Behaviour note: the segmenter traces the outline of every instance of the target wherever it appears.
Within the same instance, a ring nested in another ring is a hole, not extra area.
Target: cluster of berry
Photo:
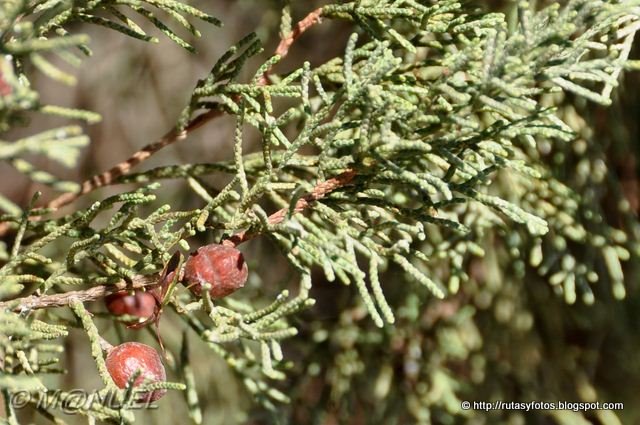
[[[203,286],[208,283],[210,297],[214,299],[225,297],[245,285],[248,275],[248,269],[241,252],[232,246],[217,244],[211,244],[200,248],[188,258],[184,265],[184,271],[181,281],[195,296],[201,296]],[[106,361],[107,369],[118,388],[124,388],[134,373],[139,370],[140,374],[133,383],[134,387],[140,385],[146,380],[150,382],[165,382],[166,372],[160,356],[154,348],[138,342],[127,342],[108,349]],[[132,323],[129,327],[138,328],[152,321],[157,325],[167,285],[172,282],[176,271],[165,269],[160,287],[152,290],[120,291],[105,298],[106,306],[110,313],[116,316],[128,315],[139,319],[137,323]],[[156,390],[142,395],[140,401],[155,401],[164,395],[165,390]]]

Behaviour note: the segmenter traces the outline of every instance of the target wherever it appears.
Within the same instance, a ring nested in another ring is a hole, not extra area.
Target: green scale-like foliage
[[[522,314],[503,313],[516,329],[530,329],[532,319],[519,282],[531,275],[542,276],[567,303],[594,303],[603,286],[620,300],[626,295],[622,262],[638,259],[638,222],[619,193],[616,211],[625,221],[622,229],[605,221],[598,188],[608,182],[605,153],[586,126],[586,104],[610,105],[622,71],[637,64],[628,60],[639,21],[637,1],[570,1],[537,10],[525,1],[511,6],[512,14],[487,13],[464,2],[399,0],[344,2],[322,6],[322,21],[344,21],[354,28],[340,56],[312,66],[309,61],[282,74],[281,56],[265,57],[259,37],[251,33],[229,49],[197,84],[175,127],[177,138],[187,135],[193,123],[218,113],[235,119],[234,146],[226,162],[170,165],[118,176],[112,184],[136,183],[140,186],[61,216],[33,201],[25,210],[1,196],[2,219],[15,233],[9,246],[1,245],[0,385],[6,402],[17,391],[43,388],[42,374],[63,371],[54,366],[59,342],[72,326],[83,330],[106,391],[120,391],[119,409],[95,403],[79,413],[95,418],[133,423],[131,392],[116,389],[106,371],[96,321],[78,300],[70,302],[71,317],[31,308],[24,301],[98,286],[129,287],[142,276],[152,282],[176,250],[189,251],[193,239],[206,234],[220,240],[241,233],[268,239],[288,261],[299,282],[295,293],[280,287],[271,299],[252,300],[236,295],[223,300],[196,297],[180,288],[170,293],[165,307],[207,349],[220,356],[259,405],[278,411],[290,400],[285,379],[300,372],[312,379],[323,372],[331,402],[357,397],[349,391],[359,386],[368,361],[388,357],[375,366],[372,423],[426,423],[470,417],[459,405],[470,384],[482,382],[492,360],[479,354],[500,339],[481,329],[480,297],[502,300],[506,310],[520,306]],[[93,112],[42,104],[28,80],[35,70],[63,84],[75,84],[75,77],[53,65],[50,55],[81,67],[79,54],[91,55],[87,36],[69,34],[78,22],[100,25],[144,41],[155,41],[130,16],[140,15],[175,43],[192,52],[194,47],[162,21],[177,23],[193,36],[200,35],[190,21],[193,17],[218,26],[218,19],[179,1],[8,1],[0,4],[0,133],[25,124],[33,111],[68,118],[69,125],[12,141],[0,140],[0,158],[32,180],[62,192],[79,192],[81,185],[59,179],[29,162],[34,153],[71,167],[89,140],[73,121],[97,122],[100,118]],[[331,326],[311,320],[301,325],[302,311],[314,305],[314,283],[323,278],[346,285],[358,296]],[[195,349],[186,332],[168,366],[180,380],[152,387],[183,390],[192,421],[202,421],[191,355]],[[197,209],[181,211],[158,190],[163,179],[183,179],[200,201]],[[310,361],[303,372],[288,360],[280,344],[285,339],[304,341]],[[346,175],[353,176],[298,213],[296,203],[324,182]],[[480,263],[499,285],[483,287],[472,271]],[[281,36],[291,35],[292,5],[288,1],[282,12]],[[205,179],[216,172],[229,175],[228,183],[217,191]],[[260,150],[247,153],[248,133],[259,135]],[[389,388],[397,384],[398,361],[406,383],[396,395]],[[458,362],[468,368],[469,383],[455,373]],[[268,214],[284,210],[284,221],[273,223]],[[18,417],[10,403],[4,403],[11,423]],[[334,415],[346,419],[349,408],[340,406]],[[42,415],[56,417],[55,406]],[[375,327],[360,321],[367,314]],[[509,398],[501,389],[490,394]]]

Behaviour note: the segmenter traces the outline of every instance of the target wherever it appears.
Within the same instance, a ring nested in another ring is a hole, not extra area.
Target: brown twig
[[[174,128],[157,141],[146,146],[142,149],[134,154],[128,159],[116,165],[110,169],[83,182],[79,192],[69,192],[61,195],[49,202],[46,207],[50,208],[57,209],[72,202],[81,196],[101,187],[111,184],[119,177],[127,173],[135,166],[139,164],[163,148],[177,141],[185,139],[189,133],[195,130],[211,120],[222,115],[222,110],[211,110],[196,117],[181,132]]]
[[[33,295],[8,301],[0,302],[0,310],[8,309],[19,312],[38,309],[68,306],[72,301],[77,300],[81,302],[92,301],[99,299],[116,292],[126,289],[132,289],[151,288],[157,286],[160,274],[156,273],[151,275],[143,275],[137,276],[133,279],[131,285],[123,280],[117,282],[111,285],[100,285],[92,287],[88,289],[48,295]]]
[[[176,142],[185,139],[189,133],[199,128],[209,121],[222,115],[222,110],[211,110],[196,117],[181,132],[174,128],[157,141],[146,146],[132,155],[131,157],[108,170],[100,174],[96,175],[82,183],[80,192],[67,192],[62,194],[48,203],[45,207],[56,210],[76,200],[81,196],[101,187],[112,184],[117,178],[127,173],[135,166],[139,164],[163,148]],[[0,223],[0,236],[5,235],[9,228],[10,223]],[[36,221],[42,218],[40,216],[30,216],[29,220]]]
[[[308,14],[306,17],[299,21],[289,34],[282,38],[276,49],[275,54],[279,56],[282,59],[287,56],[290,48],[297,39],[306,31],[317,23],[321,22],[321,17],[323,12],[323,8],[317,8]],[[260,83],[264,85],[268,84],[268,80],[270,69],[268,69],[263,75]]]
[[[315,24],[320,22],[323,9],[321,8],[317,8],[296,24],[292,31],[284,38],[280,42],[274,54],[283,57],[287,55],[290,48],[295,41],[307,30]]]
[[[318,201],[337,189],[350,183],[356,175],[355,169],[348,169],[335,177],[319,183],[309,193],[298,200],[293,210],[293,213],[301,212],[308,208],[312,202]],[[251,234],[246,231],[242,231],[221,242],[225,245],[236,246],[253,238],[257,234]],[[280,223],[285,220],[290,208],[282,208],[268,217],[268,223],[272,225]]]

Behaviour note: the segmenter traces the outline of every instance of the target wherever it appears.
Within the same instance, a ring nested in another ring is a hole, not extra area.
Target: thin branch
[[[275,54],[279,56],[282,59],[288,55],[289,50],[293,44],[303,33],[316,24],[321,22],[321,17],[323,12],[323,8],[317,8],[308,14],[306,17],[299,21],[289,34],[282,38],[276,49]],[[263,74],[260,83],[264,85],[268,84],[268,80],[270,69]]]
[[[356,175],[355,170],[349,169],[335,177],[319,183],[311,191],[296,202],[293,213],[298,213],[303,211],[310,207],[312,203],[321,199],[337,189],[350,183]],[[258,234],[253,234],[242,231],[221,242],[234,247],[255,237]],[[268,223],[272,225],[281,223],[286,217],[290,208],[282,208],[268,217]]]
[[[290,48],[297,39],[307,30],[317,23],[321,22],[321,16],[323,12],[323,8],[317,8],[296,24],[295,28],[284,38],[281,40],[274,54],[284,57],[287,55]]]
[[[222,111],[217,109],[208,111],[196,117],[180,132],[175,128],[167,133],[157,141],[146,146],[132,155],[131,157],[108,170],[100,174],[96,175],[82,183],[80,191],[64,193],[49,202],[45,207],[56,210],[76,200],[81,196],[94,190],[114,183],[117,178],[128,173],[133,167],[139,164],[163,148],[186,138],[188,134],[199,128],[213,119],[223,115]],[[0,223],[0,236],[3,236],[10,229],[10,222]],[[41,216],[31,216],[28,220],[33,221],[41,220]]]
[[[142,275],[134,277],[131,284],[122,280],[110,285],[98,285],[85,290],[71,291],[63,293],[46,295],[33,295],[8,301],[0,302],[0,310],[8,309],[18,312],[47,308],[62,307],[68,306],[72,301],[77,300],[81,302],[92,301],[106,297],[107,295],[127,289],[140,289],[144,288],[149,289],[160,285],[158,281],[160,273],[148,275]]]
[[[146,146],[142,149],[135,153],[128,159],[116,165],[110,169],[83,182],[79,192],[70,192],[62,194],[48,203],[46,207],[57,209],[72,202],[81,196],[90,192],[98,188],[112,184],[117,178],[129,172],[132,168],[145,160],[161,149],[187,137],[188,134],[202,126],[213,119],[223,115],[222,110],[211,110],[196,117],[180,132],[175,128],[170,131],[157,141]]]

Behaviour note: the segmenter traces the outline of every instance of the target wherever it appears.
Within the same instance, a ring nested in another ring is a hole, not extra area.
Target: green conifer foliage
[[[8,424],[46,420],[56,423],[276,423],[343,424],[626,423],[640,414],[615,379],[640,380],[632,313],[636,303],[640,231],[637,198],[623,179],[637,174],[619,152],[636,153],[621,105],[635,100],[617,89],[638,62],[630,58],[640,22],[640,3],[634,0],[571,0],[560,2],[473,2],[449,0],[396,0],[321,2],[252,2],[252,8],[277,17],[278,25],[267,22],[226,48],[199,78],[167,133],[108,170],[80,182],[60,178],[43,163],[75,168],[90,141],[86,130],[102,119],[96,112],[44,102],[35,82],[74,87],[85,56],[104,54],[99,41],[84,34],[97,25],[147,43],[165,38],[194,54],[200,26],[224,27],[216,12],[224,2],[192,6],[181,0],[4,0],[0,2],[0,160],[45,191],[32,193],[26,206],[0,193],[0,391]],[[242,248],[250,269],[246,287],[215,300],[206,289],[194,294],[181,284],[188,253],[209,242]],[[133,387],[117,388],[104,362],[111,345],[142,338],[162,351],[168,382],[143,382],[142,391],[169,390],[156,409],[141,409]],[[146,168],[140,164],[168,145],[188,144],[193,132],[224,120],[233,123],[232,144],[223,161],[182,162]],[[154,292],[157,305],[146,332],[125,327],[130,318],[105,313],[103,298],[121,290]],[[483,409],[472,402],[625,402],[626,410]],[[330,41],[341,54],[319,60],[312,50],[289,55],[304,34],[332,24],[349,32]],[[64,351],[70,349],[90,363],[98,387],[93,402],[73,406],[78,388],[91,392],[95,387],[63,381],[73,364],[64,364]],[[33,120],[44,113],[63,125],[40,132],[31,131]],[[177,180],[191,201],[171,198],[163,186]],[[267,276],[263,262],[283,266],[285,278]],[[276,33],[277,46],[265,48],[268,31]],[[28,404],[17,406],[16,395],[29,394]],[[108,186],[118,189],[106,195],[98,189]]]

